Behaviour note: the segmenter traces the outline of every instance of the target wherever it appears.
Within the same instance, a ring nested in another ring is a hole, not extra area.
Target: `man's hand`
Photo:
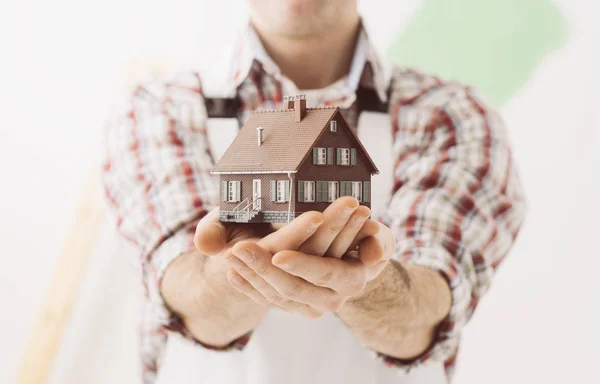
[[[228,273],[231,284],[239,291],[261,304],[272,304],[289,311],[299,313],[311,318],[319,317],[323,312],[338,311],[347,299],[361,293],[368,281],[374,279],[384,268],[392,253],[394,239],[388,228],[368,219],[370,211],[366,206],[359,206],[355,198],[343,197],[331,204],[323,213],[324,221],[312,236],[296,248],[274,252],[269,245],[272,234],[259,241],[240,241],[224,254],[232,270]],[[287,230],[287,225],[277,232]]]
[[[253,330],[263,318],[268,306],[258,304],[233,288],[229,282],[227,274],[228,267],[223,254],[238,242],[243,240],[252,243],[261,242],[262,247],[274,253],[284,249],[296,249],[316,231],[323,221],[323,214],[318,212],[308,212],[274,233],[271,225],[249,225],[220,223],[218,219],[218,211],[214,210],[200,221],[194,241],[201,252],[192,252],[179,256],[166,269],[161,286],[161,293],[168,306],[181,317],[186,327],[197,340],[215,347],[222,347]],[[214,255],[207,258],[206,254]]]

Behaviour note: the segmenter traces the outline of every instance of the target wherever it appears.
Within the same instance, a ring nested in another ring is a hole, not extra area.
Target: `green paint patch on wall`
[[[467,84],[477,86],[489,100],[497,106],[502,105],[526,83],[542,58],[551,51],[563,45],[566,40],[564,17],[551,0],[423,0],[423,4],[390,49],[389,56],[396,63],[421,69],[448,79],[458,80]]]

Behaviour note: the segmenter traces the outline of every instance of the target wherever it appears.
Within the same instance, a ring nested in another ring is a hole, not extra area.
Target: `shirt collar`
[[[354,95],[360,84],[375,90],[382,102],[387,102],[387,90],[391,74],[387,62],[381,59],[376,49],[370,40],[363,23],[358,37],[348,77],[344,78],[346,91]],[[250,25],[242,33],[235,47],[231,79],[232,79],[234,89],[241,85],[250,75],[252,71],[263,71],[279,80],[283,77],[279,68],[266,51],[254,29]],[[352,97],[352,101],[356,98]]]

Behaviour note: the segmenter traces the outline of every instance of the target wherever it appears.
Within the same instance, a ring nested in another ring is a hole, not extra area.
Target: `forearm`
[[[255,302],[232,288],[226,277],[227,266],[222,257],[208,257],[197,252],[192,252],[179,257],[171,263],[165,273],[161,287],[161,292],[168,306],[181,317],[185,326],[196,339],[205,344],[216,347],[222,347],[253,330],[261,321],[268,308]]]
[[[359,296],[348,300],[337,314],[359,340],[371,349],[396,358],[409,360],[418,356],[426,350],[434,340],[437,327],[448,313],[451,303],[451,296],[448,284],[440,274],[425,267],[406,265],[391,261],[377,278],[369,282],[364,292]]]

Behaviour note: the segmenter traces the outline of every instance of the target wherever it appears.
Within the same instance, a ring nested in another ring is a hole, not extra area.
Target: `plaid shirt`
[[[388,365],[404,372],[429,360],[443,362],[449,377],[455,362],[461,331],[489,286],[496,269],[511,247],[524,217],[525,203],[509,147],[506,129],[497,114],[483,103],[470,88],[400,67],[390,67],[378,57],[364,32],[358,40],[351,71],[348,76],[324,90],[322,104],[338,104],[352,125],[357,126],[356,91],[358,85],[374,89],[381,100],[389,102],[392,124],[393,175],[393,188],[389,190],[387,210],[377,217],[397,234],[398,241],[394,257],[402,262],[426,266],[443,274],[451,286],[453,302],[449,315],[441,325],[435,344],[418,359],[408,363],[380,355]],[[169,262],[183,253],[194,250],[193,239],[196,224],[209,210],[218,205],[217,180],[209,174],[216,160],[207,137],[207,117],[200,75],[189,71],[168,80],[154,81],[136,87],[123,105],[108,121],[105,139],[106,154],[103,169],[105,195],[119,232],[137,247],[145,295],[141,320],[141,351],[144,383],[154,382],[162,352],[169,334],[174,331],[192,339],[177,317],[167,309],[159,291],[161,278]],[[230,85],[243,100],[238,119],[243,122],[255,108],[281,108],[282,95],[299,93],[293,83],[282,74],[263,49],[251,28],[241,39],[233,58]],[[230,347],[242,348],[248,337],[235,341]],[[391,80],[393,85],[389,101],[386,91]]]

